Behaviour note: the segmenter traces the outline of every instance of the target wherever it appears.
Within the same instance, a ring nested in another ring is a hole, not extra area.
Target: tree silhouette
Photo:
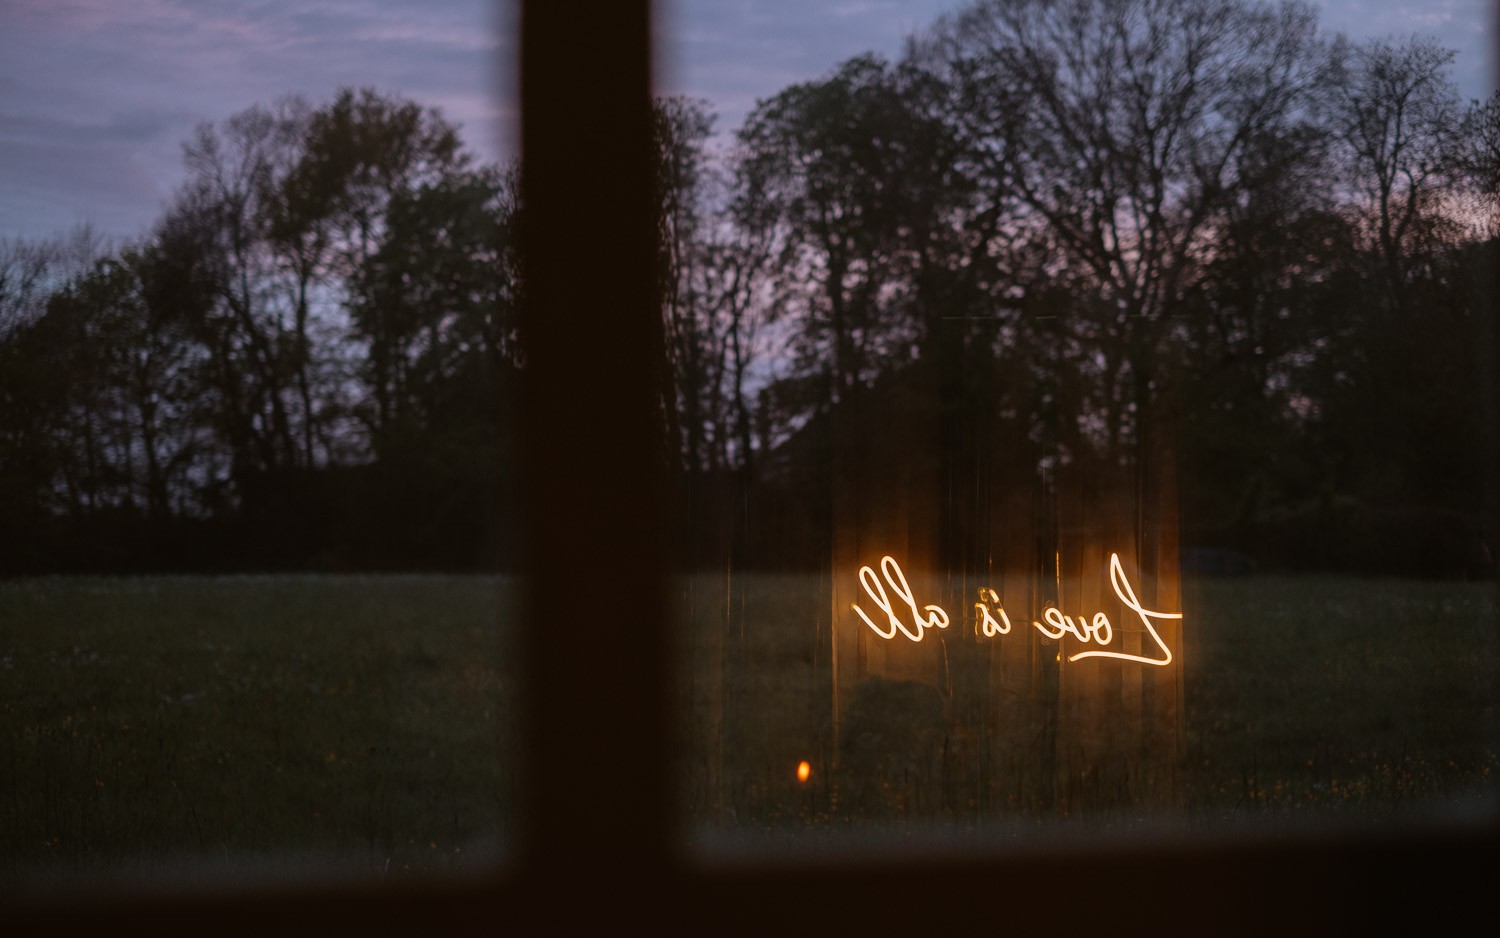
[[[1468,451],[1489,433],[1484,412],[1496,206],[1500,97],[1460,107],[1444,51],[1429,40],[1322,41],[1309,8],[1238,0],[1020,0],[975,3],[917,33],[896,61],[863,54],[766,98],[724,139],[706,102],[664,98],[655,105],[657,244],[664,336],[658,400],[684,496],[685,554],[696,563],[825,564],[835,526],[874,527],[882,510],[931,565],[957,571],[995,560],[1001,518],[1040,532],[1090,504],[1170,518],[1172,498],[1150,486],[1180,471],[1187,536],[1238,545],[1276,564],[1400,567],[1402,523],[1477,525],[1491,468]],[[290,97],[200,127],[184,145],[185,181],[150,232],[114,250],[89,237],[0,244],[0,519],[39,533],[0,558],[9,569],[60,569],[92,537],[94,567],[132,556],[145,565],[470,566],[504,559],[500,489],[513,457],[509,414],[526,357],[515,326],[527,294],[515,258],[520,169],[479,165],[439,111],[368,89],[343,89],[321,105]],[[1043,537],[1001,562],[1028,565],[1047,550]]]

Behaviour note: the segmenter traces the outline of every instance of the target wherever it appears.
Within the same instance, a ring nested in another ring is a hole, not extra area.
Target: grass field
[[[1492,585],[1326,577],[1201,579],[1184,583],[1185,722],[1181,751],[1148,753],[1142,765],[1114,773],[1127,783],[1094,786],[1053,766],[1037,799],[1015,798],[1016,784],[962,761],[983,748],[964,740],[964,726],[939,714],[936,692],[923,699],[896,685],[866,699],[882,727],[859,737],[887,751],[854,751],[845,726],[841,768],[799,785],[792,774],[799,759],[830,767],[830,666],[811,629],[785,630],[776,623],[809,621],[828,605],[816,582],[741,577],[730,594],[703,581],[683,585],[681,599],[701,627],[685,637],[693,690],[687,801],[700,830],[942,826],[962,831],[1019,832],[1152,826],[1217,832],[1245,827],[1261,833],[1320,824],[1371,826],[1500,810],[1500,713],[1496,709],[1500,658],[1500,610]],[[1145,797],[1129,777],[1149,772],[1172,776],[1169,791]],[[722,645],[712,639],[714,619],[730,636]],[[712,703],[723,687],[726,703],[720,710]],[[874,785],[877,797],[856,797]],[[953,658],[976,649],[954,647]]]
[[[373,878],[462,869],[494,861],[505,842],[515,771],[510,740],[518,687],[506,627],[515,594],[510,580],[478,577],[339,576],[29,580],[0,583],[0,890],[38,877],[129,876],[164,870],[237,874],[319,867]],[[1326,818],[1367,826],[1439,811],[1494,810],[1500,789],[1496,687],[1500,610],[1488,585],[1321,578],[1201,580],[1185,588],[1186,745],[1170,757],[1176,781],[1163,804],[1104,798],[1081,820],[1105,826],[1138,819],[1212,830],[1240,824],[1272,831]],[[953,793],[996,782],[963,761],[962,728],[909,708],[893,711],[905,750],[848,758],[834,772],[829,730],[830,668],[813,623],[828,601],[815,578],[750,576],[725,585],[708,576],[683,580],[679,703],[686,746],[678,771],[685,810],[697,830],[712,831],[832,832],[865,826],[1056,827],[1058,813]],[[816,767],[808,784],[797,783],[794,766],[805,757]]]
[[[326,578],[41,579],[0,585],[0,883],[26,875],[101,873],[126,875],[166,867],[234,874],[311,866],[382,875],[448,869],[492,858],[503,832],[513,775],[503,756],[514,691],[499,623],[510,599],[508,583],[480,577],[350,577]]]

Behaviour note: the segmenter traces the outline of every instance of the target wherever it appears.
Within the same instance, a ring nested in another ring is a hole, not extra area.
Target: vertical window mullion
[[[543,876],[626,859],[634,871],[666,861],[672,841],[666,710],[669,659],[664,587],[665,551],[661,485],[661,326],[655,287],[656,250],[650,122],[650,4],[641,0],[614,0],[593,5],[523,2],[521,26],[522,229],[525,351],[523,425],[529,563],[522,646],[527,677],[519,841],[522,867]]]

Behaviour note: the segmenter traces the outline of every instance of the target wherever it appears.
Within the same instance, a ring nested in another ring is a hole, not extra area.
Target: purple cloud
[[[247,107],[296,92],[317,104],[343,85],[368,85],[440,107],[482,159],[499,160],[516,151],[513,65],[516,51],[513,5],[501,0],[232,0],[210,4],[186,0],[10,0],[0,5],[0,236],[44,237],[90,219],[108,235],[131,236],[145,231],[182,177],[181,144],[199,121],[219,121]],[[735,129],[755,103],[791,83],[817,77],[851,56],[867,51],[898,57],[908,36],[960,5],[951,0],[661,0],[658,9],[658,88],[712,100],[723,132]],[[1325,31],[1344,31],[1356,39],[1423,32],[1460,51],[1453,73],[1465,97],[1484,97],[1493,86],[1494,25],[1489,0],[1328,0],[1320,5]]]

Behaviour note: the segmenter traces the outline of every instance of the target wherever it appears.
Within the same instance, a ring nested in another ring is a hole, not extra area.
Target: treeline
[[[497,565],[508,556],[510,517],[500,497],[513,462],[507,413],[517,368],[514,174],[477,164],[438,112],[366,90],[346,90],[320,109],[293,98],[201,127],[183,149],[188,179],[149,235],[80,271],[51,272],[64,253],[46,244],[7,244],[0,261],[0,529],[0,568],[25,571],[65,569],[466,568]]]
[[[1022,0],[971,5],[913,37],[897,62],[866,54],[756,105],[723,159],[708,158],[707,114],[688,101],[665,105],[668,318],[681,463],[690,469],[695,552],[827,563],[830,531],[885,523],[845,501],[884,501],[908,515],[896,528],[929,539],[923,555],[948,572],[1000,561],[990,519],[1008,514],[1011,540],[1049,523],[1059,491],[1090,504],[1130,501],[1175,472],[1184,546],[1234,548],[1266,567],[1468,576],[1490,571],[1495,519],[1494,277],[1500,177],[1500,98],[1464,103],[1446,72],[1454,55],[1424,38],[1357,43],[1321,36],[1311,8],[1225,0]],[[746,371],[769,379],[747,394]],[[682,218],[683,203],[713,207]],[[919,507],[913,486],[934,489]]]
[[[1356,44],[1320,35],[1311,9],[1228,0],[1026,0],[972,5],[913,37],[898,61],[863,55],[759,103],[727,144],[703,102],[658,102],[663,415],[682,498],[683,557],[688,563],[815,566],[826,562],[838,500],[862,490],[864,465],[916,464],[944,490],[935,526],[945,544],[972,541],[966,519],[1001,509],[1014,489],[1175,471],[1186,543],[1239,549],[1268,566],[1442,575],[1487,573],[1495,520],[1494,272],[1500,222],[1500,98],[1464,103],[1446,72],[1453,55],[1422,38]],[[439,113],[368,91],[346,91],[321,108],[290,100],[202,128],[184,148],[189,179],[149,235],[84,267],[59,245],[0,246],[0,569],[489,568],[513,563],[517,511],[510,413],[523,360],[515,328],[520,289],[516,171],[478,165]]]

